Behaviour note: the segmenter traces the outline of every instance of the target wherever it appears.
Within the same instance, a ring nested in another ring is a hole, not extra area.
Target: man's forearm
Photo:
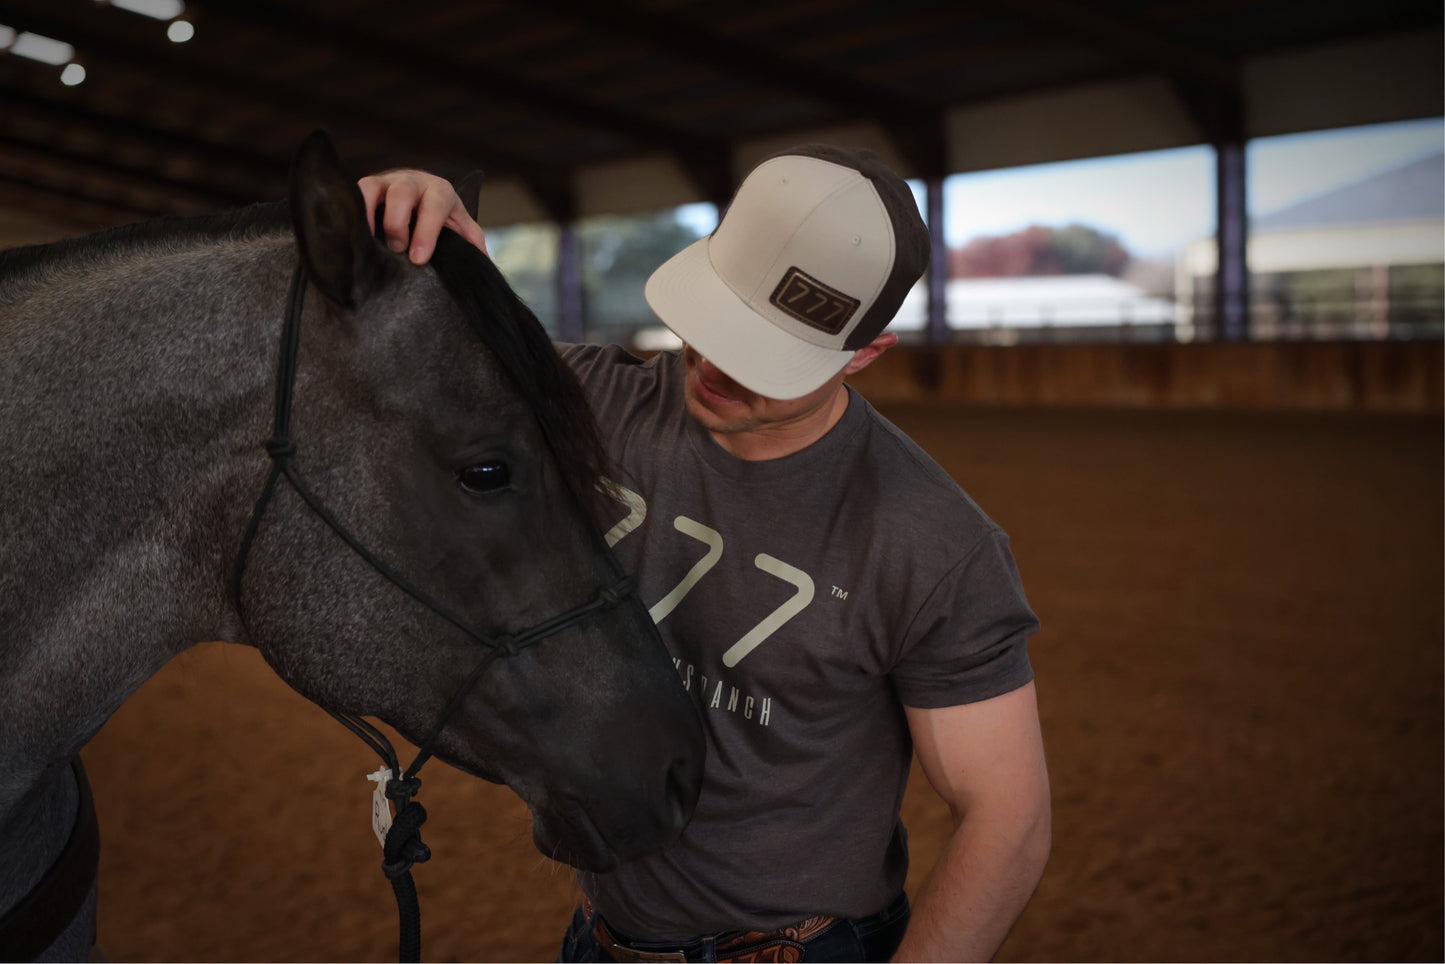
[[[913,914],[903,941],[893,959],[897,961],[987,961],[996,953],[1029,900],[1043,872],[1051,844],[1050,816],[1046,805],[1027,819],[1007,818],[993,821],[976,814],[957,824],[955,832],[913,902]]]

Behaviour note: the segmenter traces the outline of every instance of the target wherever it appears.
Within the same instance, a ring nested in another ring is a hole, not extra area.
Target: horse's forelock
[[[442,234],[430,263],[469,323],[500,364],[512,384],[535,415],[544,436],[576,499],[595,514],[599,504],[597,484],[605,472],[606,458],[590,406],[573,372],[561,361],[543,327],[528,307],[518,298],[490,259],[449,229]]]

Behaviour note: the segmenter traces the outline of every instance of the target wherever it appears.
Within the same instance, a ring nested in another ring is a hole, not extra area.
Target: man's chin
[[[700,424],[711,430],[719,430],[727,421],[723,413],[718,410],[700,397],[690,387],[686,397],[686,405],[689,415]]]

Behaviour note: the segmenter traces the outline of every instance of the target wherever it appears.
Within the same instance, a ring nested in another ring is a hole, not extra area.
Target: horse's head
[[[307,697],[337,712],[381,717],[418,745],[429,737],[460,688],[491,650],[476,638],[515,635],[596,598],[620,576],[587,509],[602,461],[581,390],[534,319],[485,256],[453,236],[443,238],[431,267],[419,268],[386,250],[368,230],[360,192],[338,163],[325,136],[315,135],[302,146],[293,169],[290,203],[300,255],[313,286],[304,311],[293,412],[294,469],[331,515],[391,572],[445,609],[461,627],[398,588],[306,506],[297,489],[278,485],[250,544],[239,597],[251,638],[280,675]],[[601,608],[509,658],[494,658],[434,740],[437,754],[463,770],[510,786],[530,805],[541,851],[596,870],[659,849],[680,831],[697,799],[705,750],[699,718],[647,613],[635,595]]]

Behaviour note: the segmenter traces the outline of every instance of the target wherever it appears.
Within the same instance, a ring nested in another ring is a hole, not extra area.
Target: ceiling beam
[[[507,171],[525,182],[554,218],[569,206],[575,210],[575,201],[559,203],[558,184],[571,194],[570,172],[537,159],[516,154],[474,137],[448,133],[404,117],[379,115],[374,108],[319,96],[297,86],[280,84],[208,61],[180,55],[158,43],[142,52],[94,24],[108,16],[126,16],[108,8],[85,9],[84,24],[78,19],[61,19],[31,10],[5,12],[7,26],[36,32],[72,43],[90,65],[97,67],[106,60],[125,72],[133,71],[138,53],[144,54],[149,75],[158,81],[185,87],[203,86],[242,103],[258,104],[279,115],[289,116],[299,122],[323,125],[338,124],[362,131],[385,130],[399,142],[455,160],[468,167],[482,166]]]
[[[1102,11],[1081,0],[997,0],[997,10],[1024,16],[1038,27],[1099,50],[1130,67],[1165,74],[1206,139],[1215,145],[1242,143],[1245,119],[1239,63],[1182,41],[1164,29]]]
[[[29,154],[49,169],[59,163],[81,171],[87,175],[100,174],[110,177],[119,177],[150,190],[184,199],[190,204],[214,210],[247,205],[260,199],[247,194],[218,188],[212,183],[200,183],[168,177],[157,173],[152,169],[123,164],[111,158],[104,158],[0,132],[0,152],[13,156]]]
[[[1173,77],[1171,81],[1176,93],[1189,112],[1209,143],[1217,146],[1244,144],[1247,128],[1244,99],[1238,92],[1222,89],[1211,85],[1198,83],[1191,78]]]
[[[773,51],[741,40],[730,38],[678,17],[641,8],[623,0],[600,4],[590,0],[526,0],[527,7],[542,7],[563,16],[622,37],[644,40],[655,49],[683,60],[702,62],[718,72],[804,96],[850,117],[868,117],[887,130],[921,178],[945,174],[946,160],[943,151],[943,113],[940,106],[859,81],[850,74],[780,55]]]
[[[1078,0],[998,0],[993,4],[999,12],[1021,15],[1042,29],[1085,44],[1135,66],[1186,78],[1195,83],[1237,92],[1240,88],[1239,65],[1233,61],[1182,41],[1167,31],[1103,11]]]
[[[59,217],[91,229],[99,229],[142,219],[161,216],[172,212],[145,205],[137,205],[110,197],[103,197],[84,189],[39,183],[33,179],[0,171],[0,194],[13,206],[53,217]]]
[[[602,130],[642,147],[650,147],[680,156],[712,155],[725,156],[726,143],[618,107],[574,95],[486,65],[453,58],[433,49],[420,48],[402,40],[369,32],[342,20],[327,20],[306,11],[305,7],[281,6],[270,0],[191,0],[200,9],[217,11],[232,19],[291,37],[309,45],[326,46],[360,61],[386,66],[450,83],[474,95],[544,113],[593,130]]]
[[[89,108],[79,103],[40,95],[9,87],[4,93],[5,106],[9,109],[0,124],[6,119],[17,121],[28,117],[65,130],[93,135],[104,141],[138,144],[157,157],[168,158],[183,154],[197,162],[197,166],[208,171],[220,171],[241,175],[231,179],[243,183],[248,202],[278,198],[284,195],[289,171],[288,161],[198,137],[192,131],[155,126],[133,118],[122,119]]]
[[[191,0],[201,10],[218,12],[231,19],[287,36],[305,45],[329,47],[352,59],[451,84],[471,94],[550,115],[585,128],[607,132],[639,147],[660,150],[679,159],[702,191],[711,198],[717,193],[715,166],[727,164],[729,154],[726,143],[606,103],[570,95],[552,87],[478,63],[459,60],[437,51],[366,31],[347,22],[321,18],[298,6],[282,6],[268,0]],[[723,186],[725,199],[731,184]]]

